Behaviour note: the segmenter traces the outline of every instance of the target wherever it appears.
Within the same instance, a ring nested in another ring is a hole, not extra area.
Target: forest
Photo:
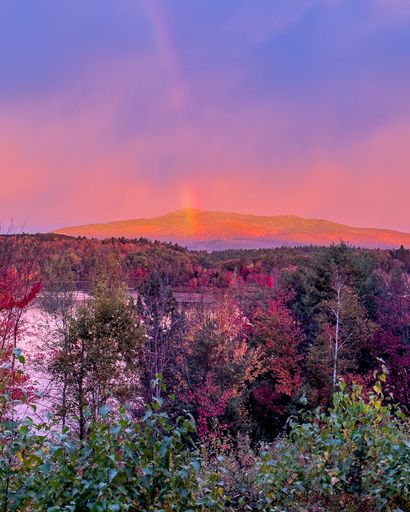
[[[0,508],[5,511],[201,511],[212,510],[315,511],[410,511],[410,448],[409,421],[410,395],[410,250],[366,250],[346,245],[207,252],[194,252],[173,244],[120,238],[100,240],[49,234],[10,234],[0,236]],[[41,311],[42,319],[38,326],[27,320],[31,310]]]

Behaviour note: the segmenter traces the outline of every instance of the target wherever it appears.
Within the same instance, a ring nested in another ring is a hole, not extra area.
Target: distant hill
[[[410,233],[403,233],[391,230],[371,228],[358,228],[323,220],[303,218],[291,215],[287,216],[260,216],[218,211],[212,212],[193,209],[182,209],[160,217],[118,221],[101,224],[92,224],[58,229],[53,233],[75,236],[83,236],[101,239],[113,237],[140,238],[139,237],[177,243],[192,249],[213,250],[235,248],[266,248],[283,246],[328,245],[342,241],[352,245],[369,248],[397,248],[403,245],[410,248]]]

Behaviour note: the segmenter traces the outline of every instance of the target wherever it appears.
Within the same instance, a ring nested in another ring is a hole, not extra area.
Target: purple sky
[[[45,230],[68,225],[157,215],[186,206],[261,214],[291,214],[332,220],[360,226],[378,226],[410,232],[410,0],[71,0],[63,3],[52,0],[6,0],[0,3],[0,217],[5,223],[11,217],[28,230]]]

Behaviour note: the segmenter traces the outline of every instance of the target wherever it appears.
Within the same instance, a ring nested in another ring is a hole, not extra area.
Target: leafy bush
[[[300,511],[304,510],[327,511],[402,511],[410,509],[410,446],[405,416],[390,405],[385,405],[379,381],[374,387],[374,391],[365,400],[362,387],[354,384],[349,389],[344,383],[340,383],[340,391],[334,394],[333,406],[327,414],[317,410],[301,423],[292,422],[290,435],[276,444],[273,449],[265,452],[260,467],[259,483],[265,507],[274,510]]]
[[[366,394],[356,383],[349,387],[342,383],[339,392],[335,393],[333,407],[326,413],[318,410],[303,417],[301,422],[292,421],[289,435],[279,439],[259,455],[254,453],[247,438],[223,438],[206,452],[198,449],[194,442],[195,423],[190,416],[172,421],[162,409],[162,399],[156,399],[137,423],[122,408],[116,417],[106,408],[101,408],[98,421],[92,422],[83,441],[66,428],[62,431],[51,421],[36,425],[29,417],[23,421],[5,421],[0,424],[0,508],[4,511],[42,512],[123,511],[238,511],[255,510],[275,512],[330,511],[363,512],[386,511],[397,512],[410,510],[410,445],[408,435],[408,419],[396,408],[385,402],[380,381],[375,384],[372,394]]]
[[[257,481],[258,481],[258,464],[256,464],[257,458],[250,444],[249,436],[239,434],[234,438],[228,435],[221,438],[221,443],[217,446],[208,447],[208,453],[204,456],[203,471],[204,477],[217,473],[219,476],[219,482],[227,496],[227,509],[236,511],[259,510],[258,506],[259,496]]]
[[[180,418],[173,424],[161,409],[159,400],[148,408],[145,415],[140,422],[133,422],[123,409],[117,421],[109,421],[107,409],[101,411],[101,421],[92,424],[85,442],[71,436],[66,428],[60,435],[52,425],[35,425],[30,419],[21,423],[11,422],[2,424],[0,432],[0,505],[3,510],[45,511],[49,512],[66,511],[153,511],[224,510],[220,490],[208,488],[200,478],[201,461],[191,441],[191,435],[195,428],[192,418]]]

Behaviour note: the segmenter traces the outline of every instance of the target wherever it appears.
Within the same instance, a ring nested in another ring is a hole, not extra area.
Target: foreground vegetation
[[[170,419],[167,413],[162,411],[162,399],[155,400],[140,420],[136,421],[122,408],[115,416],[106,407],[101,410],[97,421],[89,422],[85,438],[81,439],[66,426],[62,430],[50,420],[39,425],[27,417],[23,421],[9,420],[0,422],[0,510],[41,511],[158,511],[254,510],[273,511],[405,511],[410,509],[410,439],[405,416],[397,409],[385,403],[380,381],[376,381],[373,392],[366,396],[362,388],[354,383],[349,389],[343,382],[333,398],[333,406],[326,412],[318,410],[291,421],[289,433],[270,444],[251,449],[237,439],[207,446],[198,444],[193,417]]]

